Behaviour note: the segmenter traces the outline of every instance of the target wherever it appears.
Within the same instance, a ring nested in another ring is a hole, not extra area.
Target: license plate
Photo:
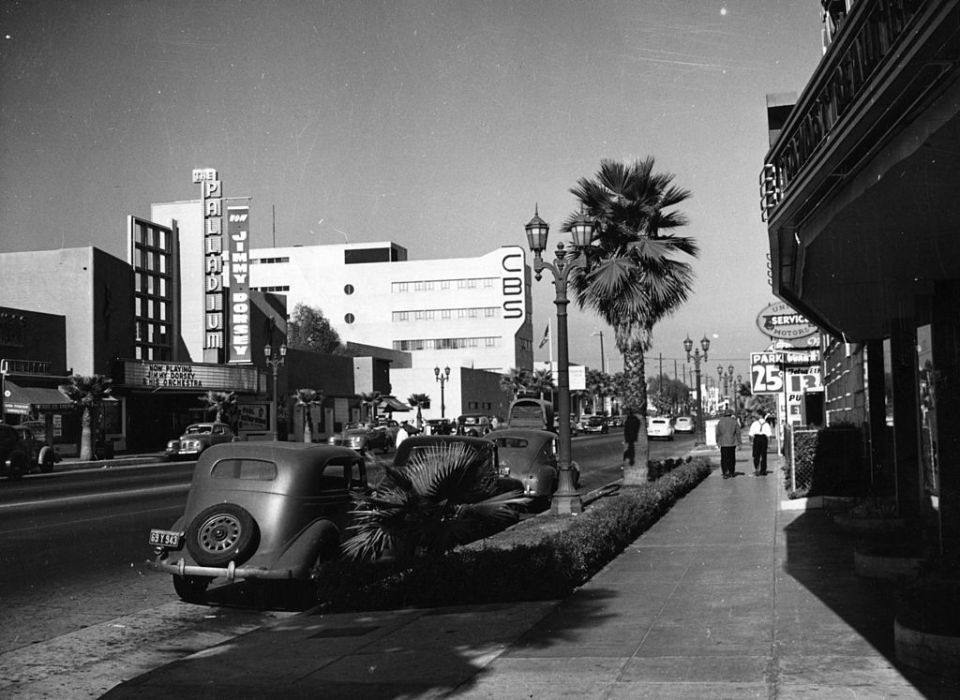
[[[172,531],[155,529],[151,529],[149,536],[149,544],[152,546],[159,546],[180,550],[182,547],[182,533],[177,531]]]

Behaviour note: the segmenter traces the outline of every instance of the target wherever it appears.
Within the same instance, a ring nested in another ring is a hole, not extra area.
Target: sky
[[[765,95],[801,91],[820,60],[820,3],[816,0],[230,0],[0,0],[0,252],[95,246],[124,259],[126,216],[149,217],[150,203],[198,198],[192,168],[218,169],[226,196],[250,196],[254,247],[391,240],[407,248],[411,259],[479,256],[503,245],[525,245],[524,226],[536,208],[551,227],[550,251],[560,239],[559,225],[577,206],[571,191],[579,178],[595,176],[603,158],[628,162],[649,157],[693,196],[679,207],[690,223],[678,232],[696,239],[702,252],[692,263],[697,277],[690,301],[656,327],[647,372],[684,375],[683,338],[712,340],[705,372],[714,377],[717,363],[749,376],[749,354],[770,344],[756,327],[756,316],[774,299],[767,280],[767,237],[760,215],[758,177],[768,145]],[[600,368],[613,372],[623,369],[611,328],[570,304],[569,360]],[[550,273],[534,285],[534,347],[555,311]],[[536,360],[549,359],[547,346],[536,350]]]

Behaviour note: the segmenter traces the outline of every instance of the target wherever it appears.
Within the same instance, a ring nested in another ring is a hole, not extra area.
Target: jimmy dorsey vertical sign
[[[209,168],[193,169],[193,183],[201,185],[202,203],[204,222],[204,301],[205,305],[204,318],[204,360],[208,361],[207,355],[217,355],[217,361],[222,361],[223,355],[225,325],[224,321],[223,278],[223,207],[222,184],[215,169]]]
[[[251,363],[249,330],[250,320],[249,285],[248,267],[249,261],[249,205],[229,205],[227,209],[227,233],[230,254],[229,271],[229,359],[229,363]]]

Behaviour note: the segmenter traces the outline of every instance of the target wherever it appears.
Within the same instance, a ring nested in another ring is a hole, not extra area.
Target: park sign
[[[785,303],[781,301],[775,301],[763,309],[758,315],[756,321],[758,329],[765,335],[773,339],[780,339],[790,341],[807,337],[817,333],[817,328],[806,319],[803,315],[798,313]]]

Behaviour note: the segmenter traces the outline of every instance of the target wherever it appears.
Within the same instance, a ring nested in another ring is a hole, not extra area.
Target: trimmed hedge
[[[679,499],[701,482],[711,471],[709,460],[697,459],[673,469],[656,481],[635,487],[622,488],[617,495],[595,502],[579,516],[566,520],[564,529],[523,544],[498,546],[494,543],[481,548],[460,548],[436,557],[423,559],[403,571],[390,564],[338,560],[325,563],[316,572],[318,596],[327,612],[445,606],[564,598],[598,571],[655,522]]]

